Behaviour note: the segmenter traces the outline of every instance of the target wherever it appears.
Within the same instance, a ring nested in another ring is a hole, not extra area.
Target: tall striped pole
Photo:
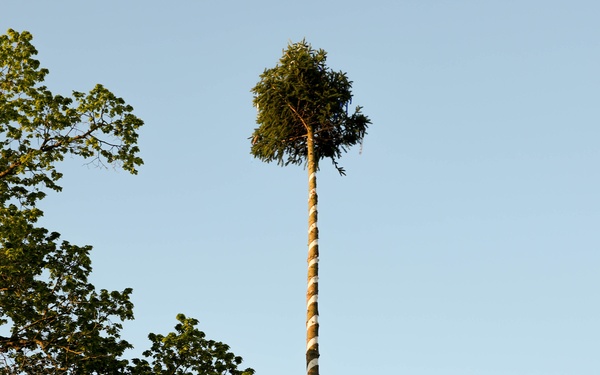
[[[318,202],[316,178],[317,163],[315,159],[314,150],[314,142],[312,129],[308,129],[307,142],[308,153],[307,158],[309,181],[308,210],[309,208],[308,223],[308,267],[307,290],[306,297],[307,307],[306,328],[307,332],[306,339],[306,370],[307,375],[319,375],[319,367],[318,360],[319,356],[318,335],[319,328],[318,317],[318,270],[319,252],[318,248],[317,205]]]

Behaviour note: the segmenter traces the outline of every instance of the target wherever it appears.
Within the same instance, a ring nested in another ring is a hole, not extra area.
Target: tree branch
[[[309,131],[309,127],[307,123],[306,123],[304,119],[297,111],[289,102],[285,102],[288,106],[294,113],[299,119],[302,123],[307,131],[307,132]]]
[[[0,336],[0,352],[7,352],[11,349],[18,351],[32,346],[36,343],[29,340],[21,339],[15,336],[9,337]]]

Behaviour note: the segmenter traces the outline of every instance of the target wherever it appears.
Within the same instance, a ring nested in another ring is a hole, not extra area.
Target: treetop
[[[260,76],[260,80],[251,91],[254,95],[253,103],[258,112],[256,121],[259,126],[254,131],[251,137],[251,154],[266,162],[276,161],[279,165],[302,164],[306,162],[308,152],[307,147],[307,138],[310,134],[314,137],[315,153],[318,161],[329,157],[342,175],[345,171],[337,165],[337,159],[352,146],[362,141],[371,122],[361,111],[361,107],[357,106],[352,114],[349,110],[352,99],[352,83],[344,72],[334,71],[326,66],[327,54],[323,49],[314,49],[306,40],[295,43],[289,43],[278,63],[274,68],[266,69]]]

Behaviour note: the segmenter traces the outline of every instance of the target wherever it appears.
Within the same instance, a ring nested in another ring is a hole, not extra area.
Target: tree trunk
[[[307,332],[306,343],[306,366],[307,375],[318,375],[319,371],[318,358],[319,358],[318,333],[319,328],[318,319],[318,258],[319,254],[318,247],[317,208],[318,198],[316,188],[316,182],[317,160],[315,154],[313,133],[312,129],[308,129],[307,140],[308,155],[307,156],[309,182],[309,190],[308,207],[309,211],[308,220],[308,278],[306,299],[307,303],[307,313],[306,328]]]

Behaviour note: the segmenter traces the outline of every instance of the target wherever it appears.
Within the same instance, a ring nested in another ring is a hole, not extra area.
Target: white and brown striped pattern
[[[308,205],[309,209],[308,228],[308,268],[307,291],[306,297],[307,303],[307,314],[306,327],[307,331],[306,344],[306,351],[307,375],[318,375],[319,371],[318,360],[319,356],[318,333],[319,328],[318,317],[318,263],[319,259],[317,219],[318,213],[317,209],[318,199],[316,188],[316,163],[312,162],[309,155],[309,194]]]

